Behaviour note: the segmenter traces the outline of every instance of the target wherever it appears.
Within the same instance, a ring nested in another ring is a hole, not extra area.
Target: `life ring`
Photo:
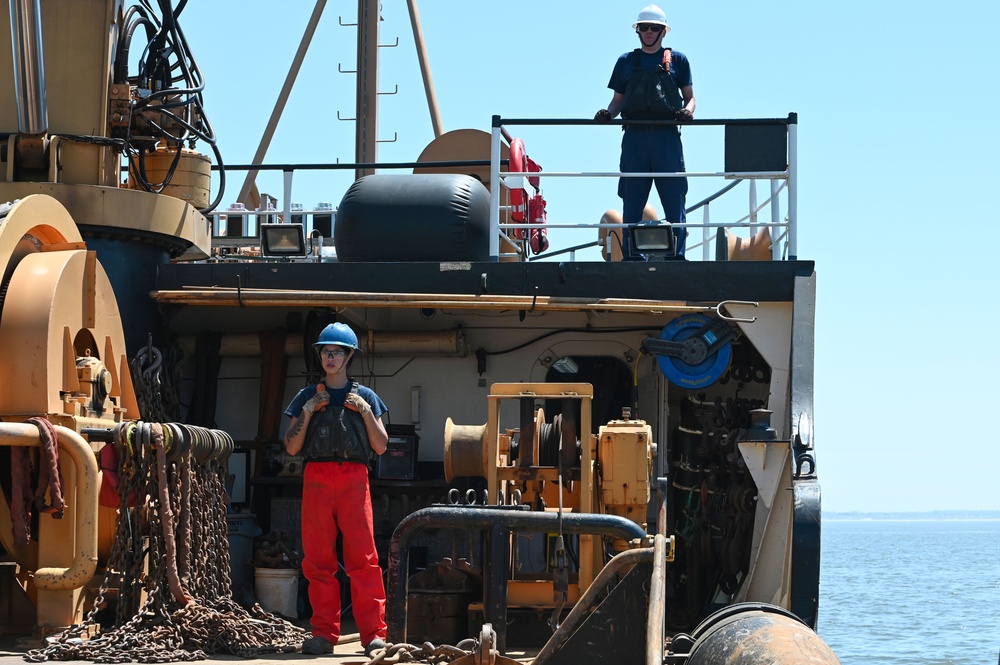
[[[521,188],[511,188],[509,192],[512,209],[511,214],[512,221],[519,223],[525,223],[527,209],[526,205],[527,199],[527,192]],[[509,154],[509,172],[517,172],[522,173],[526,171],[526,162],[523,141],[519,138],[513,138],[510,145]],[[523,239],[526,235],[524,229],[514,229],[514,236],[519,239]]]

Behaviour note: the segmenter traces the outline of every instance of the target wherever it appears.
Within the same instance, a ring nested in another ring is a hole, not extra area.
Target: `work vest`
[[[683,101],[678,88],[668,69],[661,64],[654,70],[642,70],[640,62],[640,50],[636,49],[628,56],[634,68],[626,84],[622,113],[623,118],[629,120],[654,120],[673,119],[677,111],[683,107]]]
[[[322,411],[314,411],[307,428],[303,456],[306,461],[328,461],[370,463],[372,451],[362,415],[341,405],[328,404]],[[358,393],[358,382],[352,382],[351,393]]]

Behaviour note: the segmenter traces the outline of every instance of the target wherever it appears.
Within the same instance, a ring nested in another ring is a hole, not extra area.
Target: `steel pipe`
[[[47,111],[40,0],[10,0],[11,31],[15,92],[17,102],[18,124],[19,133],[29,135],[43,135],[47,130]]]
[[[797,132],[797,114],[790,114],[788,129],[788,168],[787,172],[788,188],[787,200],[788,212],[788,238],[787,243],[789,261],[797,260],[797,243],[798,233],[797,224],[798,172],[797,145],[798,141]]]
[[[418,12],[415,0],[407,0],[407,4],[421,73],[434,135],[435,139],[443,134],[442,124],[435,93]]]
[[[667,542],[665,536],[661,533],[657,533],[654,540],[653,557],[653,569],[651,578],[647,619],[646,665],[663,665],[666,583],[665,578],[666,548]]]
[[[403,519],[395,529],[389,545],[389,583],[386,613],[388,640],[395,643],[406,642],[408,549],[412,539],[421,531],[444,528],[466,530],[473,529],[489,529],[507,534],[513,531],[532,532],[556,532],[560,515],[553,513],[503,508],[433,506],[413,513]],[[638,524],[622,517],[612,515],[571,513],[562,516],[562,531],[568,534],[591,534],[616,537],[627,541],[646,538],[647,534]]]
[[[34,572],[33,583],[39,590],[71,590],[83,587],[93,576],[96,571],[98,558],[98,531],[97,518],[99,483],[97,457],[87,442],[76,432],[63,426],[55,426],[60,451],[68,454],[76,467],[77,477],[75,516],[76,549],[72,563],[66,568],[53,567],[41,568]],[[40,445],[38,428],[29,423],[0,423],[0,445],[15,446],[35,446]]]
[[[643,548],[621,552],[610,560],[601,570],[591,585],[584,593],[532,662],[532,665],[545,665],[548,661],[566,642],[595,608],[598,599],[615,578],[640,563],[652,561],[654,556],[654,548]]]

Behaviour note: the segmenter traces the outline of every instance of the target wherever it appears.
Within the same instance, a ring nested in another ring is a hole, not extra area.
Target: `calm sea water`
[[[991,665],[1000,662],[1000,520],[964,521],[863,521],[824,519],[822,526],[822,565],[818,631],[845,665]]]

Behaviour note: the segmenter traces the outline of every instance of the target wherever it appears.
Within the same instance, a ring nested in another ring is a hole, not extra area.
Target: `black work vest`
[[[676,83],[670,73],[661,63],[655,70],[641,70],[640,50],[636,49],[628,56],[634,68],[626,84],[622,112],[622,118],[629,120],[656,120],[673,119],[677,111],[683,107],[683,101]]]
[[[306,461],[346,461],[370,464],[372,452],[363,416],[355,411],[345,408],[343,404],[338,405],[328,404],[323,411],[314,412],[307,428],[303,456]],[[357,393],[358,389],[357,383],[353,382],[351,392]]]

